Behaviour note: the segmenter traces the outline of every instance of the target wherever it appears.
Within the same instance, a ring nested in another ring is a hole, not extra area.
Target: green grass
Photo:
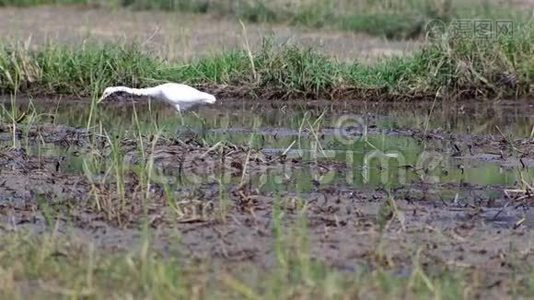
[[[266,270],[248,263],[234,264],[228,269],[212,269],[208,266],[212,261],[185,264],[179,254],[163,256],[150,246],[150,239],[146,237],[129,250],[105,250],[75,238],[58,237],[53,233],[46,233],[41,236],[19,233],[2,234],[0,248],[0,297],[14,299],[22,298],[27,299],[87,298],[92,299],[132,297],[136,299],[144,298],[157,299],[193,298],[198,299],[341,299],[368,298],[393,299],[405,298],[418,299],[458,299],[464,297],[471,298],[484,293],[484,287],[479,280],[484,275],[476,272],[449,271],[445,272],[427,272],[420,265],[419,254],[414,255],[413,269],[401,276],[382,268],[371,271],[364,268],[354,272],[342,272],[313,261],[302,248],[290,247],[281,241],[275,241],[274,247],[280,246],[281,251],[277,252],[275,264]],[[528,295],[528,286],[515,291],[517,295]],[[492,290],[505,296],[507,288]],[[170,249],[179,248],[179,242]]]
[[[235,1],[231,0],[212,1],[204,0],[116,0],[112,1],[92,0],[0,0],[0,5],[23,6],[42,4],[88,4],[106,7],[125,7],[137,10],[152,9],[171,11],[186,11],[196,13],[208,13],[241,19],[250,22],[268,22],[285,23],[313,28],[320,28],[324,27],[355,32],[362,32],[394,39],[414,38],[422,36],[426,33],[425,25],[432,20],[439,20],[449,22],[453,19],[460,19],[467,18],[511,20],[525,19],[528,15],[500,3],[498,7],[489,1],[479,0],[462,1],[456,0],[439,0],[379,1],[375,0],[339,1],[305,0],[298,1],[280,0],[276,1],[244,0]]]
[[[312,98],[393,99],[432,98],[436,96],[465,98],[479,95],[484,96],[498,95],[507,96],[529,95],[534,66],[533,28],[529,25],[517,28],[513,35],[500,37],[495,40],[484,41],[471,38],[462,39],[451,35],[445,35],[412,56],[390,58],[371,66],[358,63],[341,63],[310,49],[303,49],[292,46],[275,46],[267,40],[257,52],[235,51],[187,62],[170,62],[150,55],[134,45],[87,45],[80,49],[50,45],[38,50],[31,51],[19,46],[0,45],[0,90],[4,93],[51,94],[65,94],[81,96],[90,96],[100,92],[104,86],[123,85],[139,87],[166,81],[184,82],[215,91],[221,96],[255,96],[267,98]]]

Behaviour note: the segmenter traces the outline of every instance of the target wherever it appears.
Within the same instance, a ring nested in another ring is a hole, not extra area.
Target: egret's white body
[[[202,92],[194,88],[184,84],[172,83],[166,83],[154,87],[144,88],[133,88],[122,86],[109,87],[105,89],[102,96],[98,102],[100,102],[110,95],[118,92],[122,92],[138,96],[146,96],[161,100],[174,106],[178,111],[185,110],[197,104],[212,104],[216,102],[216,97],[208,93]]]

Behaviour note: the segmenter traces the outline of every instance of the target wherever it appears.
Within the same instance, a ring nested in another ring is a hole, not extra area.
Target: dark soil
[[[318,259],[345,270],[356,270],[364,266],[386,265],[402,270],[411,266],[410,258],[421,246],[427,255],[427,263],[437,266],[459,266],[491,271],[486,274],[488,282],[501,279],[512,271],[507,257],[501,255],[511,245],[518,248],[528,247],[533,223],[530,207],[534,200],[532,190],[501,186],[483,186],[467,183],[415,183],[389,190],[381,188],[356,188],[340,183],[323,185],[313,180],[311,190],[302,194],[283,187],[298,179],[286,177],[271,190],[261,189],[247,179],[271,170],[308,168],[316,174],[323,174],[331,170],[343,174],[347,169],[336,161],[324,160],[313,162],[298,158],[291,158],[231,144],[207,145],[194,138],[182,140],[147,137],[143,140],[145,161],[139,150],[139,140],[125,139],[118,142],[124,165],[146,165],[153,161],[154,166],[178,182],[190,180],[192,175],[202,178],[198,183],[174,188],[169,194],[155,177],[147,190],[142,173],[130,170],[124,171],[124,197],[120,192],[112,170],[87,176],[67,169],[65,157],[30,154],[25,148],[5,148],[1,151],[0,210],[3,230],[26,228],[39,232],[55,226],[62,232],[74,232],[96,242],[103,247],[127,248],[139,239],[138,227],[146,222],[157,234],[154,244],[164,251],[172,251],[172,237],[179,232],[185,257],[219,259],[226,262],[247,260],[267,266],[273,263],[273,206],[281,207],[283,225],[291,229],[305,205],[312,254]],[[411,136],[450,155],[441,145],[458,145],[457,158],[469,161],[493,162],[505,167],[530,168],[534,160],[534,138],[507,140],[499,136],[476,136],[452,134],[437,130],[426,132],[410,129],[388,131],[387,135]],[[45,143],[82,156],[108,158],[114,154],[107,139],[85,130],[58,125],[35,125],[24,131],[16,129],[16,136],[26,136],[30,146]],[[1,124],[0,139],[8,143],[12,137],[11,124]],[[225,174],[236,180],[229,184],[220,184],[216,175]],[[385,247],[382,260],[376,258],[379,242]],[[391,196],[395,201],[396,211],[387,203]],[[520,263],[526,263],[527,252],[524,257],[514,258]]]

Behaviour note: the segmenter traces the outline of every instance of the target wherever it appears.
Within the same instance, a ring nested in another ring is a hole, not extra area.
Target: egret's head
[[[97,103],[99,103],[105,99],[112,94],[118,91],[118,88],[116,87],[109,87],[105,89],[102,95],[98,101]]]
[[[209,104],[212,104],[216,102],[216,100],[215,96],[208,94],[207,95],[205,102]]]

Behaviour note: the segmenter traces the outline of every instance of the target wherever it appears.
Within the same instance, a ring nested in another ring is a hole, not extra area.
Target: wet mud
[[[305,216],[311,255],[316,259],[347,272],[387,267],[401,275],[412,268],[414,254],[423,250],[422,265],[432,269],[456,268],[480,271],[484,284],[500,286],[519,265],[529,266],[528,258],[534,217],[530,208],[533,201],[534,138],[524,129],[525,135],[511,134],[519,129],[505,127],[512,113],[504,113],[497,135],[490,130],[477,134],[445,124],[431,128],[403,125],[393,111],[380,109],[380,113],[341,104],[325,112],[323,105],[318,105],[316,120],[301,114],[297,123],[287,123],[283,113],[261,126],[246,127],[247,122],[230,118],[225,128],[203,123],[201,133],[194,125],[187,129],[193,134],[136,134],[120,136],[94,126],[90,128],[59,123],[61,112],[54,121],[14,124],[5,122],[0,125],[0,230],[6,231],[26,229],[37,232],[53,230],[66,234],[73,233],[102,247],[126,249],[136,244],[141,237],[140,227],[148,226],[154,234],[153,245],[170,256],[177,251],[189,260],[217,261],[225,265],[245,261],[268,267],[275,263],[275,241],[274,222],[279,222],[286,231],[285,241],[291,250],[291,233]],[[235,103],[225,112],[208,107],[187,114],[186,118],[215,119],[238,113],[243,103]],[[348,112],[366,119],[364,123],[314,126],[320,118]],[[365,165],[365,153],[378,150],[385,156],[405,150],[406,160],[384,165],[377,163]],[[270,109],[295,113],[299,110],[286,104],[271,104],[255,107],[269,116]],[[162,124],[178,117],[167,107],[161,107],[158,122]],[[111,103],[102,110],[123,109],[131,104]],[[253,138],[261,140],[259,146],[246,142]],[[518,117],[527,123],[531,120],[527,113]],[[511,246],[516,251],[514,256],[506,256]],[[354,142],[347,145],[339,142],[339,138]],[[499,111],[504,112],[513,107],[504,105]],[[465,114],[471,119],[469,107],[464,107]],[[346,155],[349,151],[354,154],[348,163]],[[311,101],[304,111],[313,111]]]

